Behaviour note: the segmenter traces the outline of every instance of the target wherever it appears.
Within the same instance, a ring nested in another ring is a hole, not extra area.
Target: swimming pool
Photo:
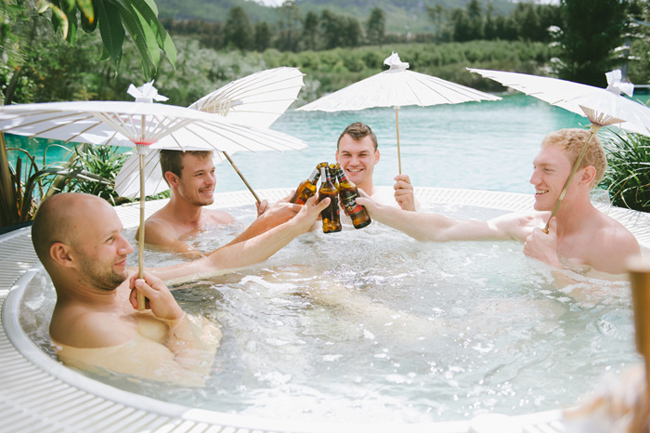
[[[244,419],[240,415],[224,414],[205,413],[200,410],[186,408],[180,409],[174,404],[170,406],[166,403],[162,407],[172,411],[169,413],[188,418],[190,413],[199,417],[190,422],[198,425],[202,421],[211,420],[206,426],[213,423],[223,426],[226,425],[252,429],[259,429],[263,431],[277,430],[296,431],[336,431],[355,430],[354,426],[356,425],[356,430],[373,428],[377,431],[390,430],[392,427],[385,425],[379,426],[373,420],[367,421],[360,425],[352,420],[347,418],[348,423],[344,424],[331,420],[322,419],[315,424],[307,424],[303,421],[287,424],[284,419],[263,420],[264,417],[262,413],[252,414],[248,417]],[[423,203],[434,206],[453,204],[452,208],[446,208],[447,211],[454,212],[454,206],[465,204],[470,204],[474,207],[478,205],[484,207],[491,208],[490,212],[496,212],[504,210],[529,209],[533,198],[529,196],[518,194],[496,193],[479,191],[450,190],[431,188],[418,188],[417,193]],[[507,389],[502,386],[500,390],[496,387],[492,396],[489,395],[489,387],[482,386],[477,379],[475,393],[475,401],[482,403],[474,408],[466,408],[460,410],[468,410],[467,416],[460,416],[456,413],[451,414],[448,419],[463,419],[463,421],[454,421],[439,423],[426,416],[418,415],[413,415],[414,418],[412,423],[408,423],[409,420],[404,420],[399,424],[399,431],[416,431],[419,429],[429,429],[433,427],[442,431],[467,431],[471,418],[481,413],[484,408],[487,413],[491,410],[505,412],[511,415],[516,415],[518,410],[510,410],[506,407],[499,407],[490,402],[490,396],[494,400],[499,400],[504,395],[514,390],[514,388]],[[423,373],[414,366],[407,366],[403,360],[400,365],[396,367],[395,363],[399,363],[396,351],[399,347],[383,344],[375,345],[373,342],[381,341],[384,337],[381,327],[377,330],[367,329],[371,335],[365,333],[361,329],[361,337],[357,340],[352,340],[356,343],[370,342],[369,350],[377,349],[372,354],[371,358],[374,362],[387,364],[391,368],[398,370],[386,376],[388,381],[398,388],[401,386],[416,386]],[[494,247],[490,246],[485,250],[474,246],[470,247],[476,249],[473,253],[465,251],[455,257],[447,257],[453,249],[450,243],[439,246],[446,250],[445,256],[449,263],[438,263],[444,272],[449,273],[451,269],[457,269],[460,264],[461,266],[468,257],[477,262],[483,259],[485,264],[490,267],[497,267],[502,258],[506,257],[510,260],[514,260],[515,268],[519,267],[519,271],[531,265],[523,258],[521,262],[516,262],[518,256],[517,249],[521,247],[515,243],[511,244],[500,244],[505,249],[513,249],[510,252],[506,251],[506,255],[497,255],[490,258],[490,250]],[[364,274],[362,276],[366,281],[365,288],[361,289],[361,294],[370,296],[380,303],[386,300],[381,298],[382,292],[386,292],[386,287],[393,285],[398,281],[405,284],[406,289],[397,291],[397,303],[392,304],[397,310],[406,311],[413,304],[411,295],[419,293],[414,289],[418,284],[409,284],[409,279],[413,280],[414,276],[410,275],[403,276],[401,271],[392,276],[385,277],[383,282],[379,282],[384,289],[379,292],[373,293],[369,292],[368,286],[376,286],[378,282],[376,279],[372,281],[372,284],[368,284],[368,279],[372,279],[372,275]],[[621,322],[615,316],[621,312],[615,307],[613,312],[605,314],[604,320],[595,320],[591,322],[593,329],[589,332],[595,332],[595,335],[606,336],[620,342],[624,347],[630,342],[631,334],[625,324],[627,319],[623,317]],[[486,335],[482,341],[476,337],[470,337],[459,343],[454,346],[453,352],[460,357],[471,355],[480,362],[484,362],[487,357],[493,357],[495,354],[494,349],[489,346],[489,341],[494,340],[497,334]],[[452,368],[455,364],[453,359],[438,357],[436,366],[426,363],[424,363],[434,375],[443,377],[447,376],[446,388],[452,392],[449,397],[453,400],[453,390],[456,389],[459,393],[466,393],[466,391],[458,391],[458,382],[463,382],[463,373]],[[395,261],[406,260],[410,260],[414,256],[432,254],[437,255],[439,250],[430,246],[418,244],[399,237],[395,241],[400,243],[404,249],[395,257],[390,254],[389,250],[383,251],[379,250],[374,252],[378,253],[385,260],[391,260]],[[645,215],[620,209],[611,209],[610,214],[623,222],[629,227],[635,231],[640,241],[648,246],[647,221]],[[539,300],[546,302],[550,298],[552,305],[559,306],[565,310],[577,309],[578,312],[583,312],[593,309],[603,311],[609,307],[597,303],[591,307],[580,306],[568,300],[564,300],[565,295],[561,292],[551,290],[551,293],[542,293]],[[551,430],[554,420],[558,419],[559,415],[556,410],[542,412],[543,415],[536,415],[532,417],[528,415],[520,415],[516,418],[517,422],[532,426],[542,423],[546,429],[538,431],[557,431],[559,430]],[[527,341],[531,338],[526,338],[522,333],[527,333],[532,334],[536,332],[544,338],[555,338],[557,333],[561,331],[567,333],[569,328],[559,327],[563,329],[558,330],[557,325],[555,327],[534,331],[535,326],[529,326],[525,329],[518,329],[519,335],[514,339],[520,341]],[[463,308],[466,306],[461,305],[454,309],[449,309],[459,320],[460,324],[467,325],[478,326],[482,318],[479,316],[473,316],[470,314],[471,308]],[[219,195],[217,198],[220,203],[227,203],[232,206],[236,206],[243,202],[248,202],[249,200],[245,192],[237,193]],[[425,314],[424,310],[416,311],[410,311],[410,313],[422,317],[434,319],[441,318],[443,313],[431,310],[432,306],[423,302],[417,308],[427,309]],[[282,387],[286,377],[283,372],[276,369],[269,369],[271,373],[280,373],[278,374],[270,374],[265,377],[261,377],[261,381],[266,381],[274,384],[278,387]],[[255,341],[248,337],[244,341],[253,341],[250,347],[243,345],[243,351],[248,350],[252,354],[256,353],[253,348],[263,353],[267,348],[262,343],[270,335],[265,335],[264,337]],[[127,208],[120,210],[126,226],[133,225],[137,219],[137,208]],[[280,303],[279,308],[281,309],[287,307],[285,295],[293,296],[288,291],[283,291],[282,287],[271,285],[271,291],[275,291],[276,296],[268,299],[273,299],[278,298]],[[289,352],[299,350],[303,345],[302,343],[274,341],[271,346],[281,351],[283,347]],[[326,363],[332,366],[339,362],[343,363],[348,362],[345,358],[347,356],[344,352],[334,351],[328,354],[332,356],[324,358]],[[73,373],[66,369],[62,369],[53,361],[49,358],[45,370],[52,370],[55,375],[62,371],[67,375]],[[350,269],[349,277],[353,280],[345,280],[345,272],[337,277],[345,284],[342,285],[355,288],[355,281],[351,276],[359,273],[358,270]],[[231,300],[239,296],[247,297],[248,300],[255,300],[248,291],[235,288],[229,296],[232,295]],[[487,308],[492,313],[496,313],[500,324],[505,326],[504,317],[494,310],[499,306],[488,301]],[[8,379],[12,390],[22,383],[11,376],[11,372],[3,372],[6,376],[2,379]],[[255,282],[256,275],[247,275],[240,278],[240,280],[248,279],[250,284],[252,282],[258,286],[266,284],[263,280],[259,279]],[[122,395],[121,393],[112,389],[102,392],[103,386],[99,385],[100,396]],[[77,386],[81,385],[86,386],[86,378],[79,378],[76,372],[73,376],[72,382]],[[345,335],[359,333],[358,329],[348,327],[342,330],[339,326],[339,331]],[[189,297],[197,295],[206,294],[206,290],[213,294],[212,289],[207,288],[203,288],[196,292],[187,292]],[[540,365],[550,369],[555,367],[554,362],[560,362],[563,358],[558,358],[554,360],[550,359],[550,364],[545,365],[543,361],[540,361]],[[265,191],[273,200],[287,191],[277,191]],[[11,314],[7,314],[6,308],[3,308],[3,324],[11,320]],[[537,412],[534,404],[524,408],[522,413]],[[361,231],[356,231],[361,237],[360,244],[368,242],[367,238],[364,242],[363,238],[371,234]],[[274,265],[273,260],[282,260],[282,250],[276,258],[275,255],[267,265]],[[67,382],[65,385],[71,395],[75,393],[70,386],[70,380],[66,378]],[[516,275],[509,276],[501,274],[498,279],[516,279]],[[582,359],[578,364],[572,368],[579,370],[585,365]],[[269,322],[268,329],[276,329],[280,325]],[[618,305],[624,307],[626,302],[625,298],[621,298],[621,304],[614,303],[614,307]],[[633,347],[628,347],[627,354],[633,357]],[[19,406],[20,399],[14,399],[14,412],[16,412],[15,406]],[[327,242],[335,242],[331,236],[330,238],[318,239]],[[323,316],[313,316],[314,321],[322,320]],[[159,409],[152,409],[160,406],[152,404],[149,410],[154,411]],[[492,283],[484,281],[482,287],[488,287]],[[2,243],[3,249],[7,243],[11,244],[11,239]],[[325,318],[330,316],[332,311],[325,311]],[[323,340],[326,336],[328,331],[318,337]],[[466,288],[461,288],[462,284],[455,286],[461,290],[469,290]],[[535,375],[538,370],[531,369],[530,374]],[[512,323],[521,322],[521,320],[515,317]],[[90,389],[94,389],[95,382],[91,381]],[[502,338],[509,338],[508,334],[503,332]],[[32,348],[26,351],[38,355]],[[135,407],[143,410],[143,405],[139,404]],[[60,379],[49,379],[50,384]],[[332,371],[324,373],[324,376],[331,375]],[[571,352],[571,347],[566,347],[567,353]],[[284,418],[296,419],[285,414]],[[230,341],[242,341],[233,337]],[[541,328],[545,328],[548,323],[544,322]],[[183,400],[185,394],[181,393],[180,400]],[[629,334],[622,339],[619,339],[620,335],[624,335]],[[525,292],[533,290],[529,288],[522,290]],[[61,403],[56,407],[63,407],[65,403]],[[526,348],[526,350],[532,350],[532,345]],[[341,414],[342,408],[335,408]],[[465,343],[473,338],[475,339],[468,344]],[[383,415],[387,415],[391,412],[387,410]],[[139,400],[138,398],[130,396],[131,399]],[[498,373],[494,373],[492,377],[500,375]],[[182,422],[178,421],[176,425],[180,426]],[[133,409],[133,413],[138,412],[138,409]],[[499,329],[489,332],[500,332]],[[363,404],[357,407],[364,409]],[[271,304],[263,304],[266,306],[274,306]],[[147,406],[149,406],[149,401],[145,400]],[[503,372],[508,371],[508,368],[504,368]],[[441,408],[436,408],[435,410],[439,412]],[[23,408],[20,413],[26,413]],[[631,358],[624,361],[629,363]],[[607,347],[603,347],[602,350],[607,350]],[[37,366],[31,368],[38,370]],[[503,326],[498,327],[503,331]],[[324,323],[332,323],[331,320]],[[539,326],[541,322],[534,324]],[[388,402],[389,406],[394,402]],[[35,410],[38,412],[44,412],[41,410]],[[602,369],[607,366],[601,365]],[[225,349],[224,355],[228,353]],[[92,400],[89,396],[85,398]],[[416,373],[414,376],[409,373]],[[345,235],[345,231],[340,234]],[[305,260],[309,261],[311,259],[307,258]],[[238,284],[233,284],[234,288]],[[221,316],[220,320],[225,320]],[[522,344],[526,347],[526,342]],[[463,350],[468,350],[464,354]],[[300,367],[297,372],[301,372]],[[510,369],[510,374],[514,371]],[[288,380],[289,385],[292,380]],[[146,418],[144,414],[140,416]],[[154,415],[149,415],[150,419]],[[492,297],[496,296],[493,292]],[[530,312],[533,310],[524,310]],[[24,377],[24,374],[18,377]],[[163,424],[167,425],[165,420]],[[537,431],[533,429],[528,431]],[[228,325],[227,319],[225,324]],[[171,406],[174,410],[169,409]],[[544,275],[543,271],[540,275]],[[246,314],[242,314],[246,318]],[[393,429],[397,426],[393,425]],[[39,400],[35,398],[32,400]]]

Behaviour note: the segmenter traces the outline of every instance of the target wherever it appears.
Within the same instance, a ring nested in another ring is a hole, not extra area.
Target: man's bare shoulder
[[[80,348],[96,348],[120,345],[132,339],[135,332],[134,326],[116,314],[99,311],[86,310],[79,307],[65,309],[54,315],[50,327],[50,334],[53,340],[64,345]]]
[[[163,214],[159,214],[157,212],[145,220],[145,243],[161,246],[167,246],[172,244],[179,239],[182,234],[179,230],[179,226]],[[139,236],[139,228],[137,234]]]
[[[638,242],[632,233],[619,222],[606,215],[602,214],[602,225],[599,230],[599,234],[598,238],[603,242],[603,246],[609,248],[614,253],[623,254],[627,255],[640,253],[640,247]]]
[[[207,219],[207,222],[211,225],[215,225],[230,224],[235,222],[235,218],[227,212],[221,210],[204,208],[203,211],[203,217]]]

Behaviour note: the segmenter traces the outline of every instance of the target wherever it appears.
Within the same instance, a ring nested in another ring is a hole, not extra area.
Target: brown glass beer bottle
[[[325,164],[320,166],[321,176],[321,183],[319,191],[319,201],[322,201],[325,197],[330,197],[330,204],[321,213],[323,233],[329,233],[341,231],[342,227],[340,220],[338,200],[338,191],[332,181],[332,176],[330,173],[329,167]]]
[[[350,217],[355,228],[360,229],[365,227],[371,223],[371,219],[366,209],[361,205],[356,202],[356,198],[359,197],[358,189],[355,184],[348,179],[345,173],[338,163],[336,165],[336,176],[338,177],[339,185],[339,193],[341,201],[341,204],[346,214]]]
[[[308,178],[299,185],[290,201],[292,203],[304,205],[308,199],[316,193],[318,180],[320,176],[320,166],[327,163],[319,163]]]

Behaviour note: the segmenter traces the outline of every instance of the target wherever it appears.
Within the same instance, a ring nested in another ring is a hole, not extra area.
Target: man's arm
[[[326,208],[329,203],[329,198],[318,203],[318,197],[314,196],[305,204],[297,215],[292,219],[248,240],[234,244],[229,244],[218,249],[201,259],[191,262],[164,268],[148,270],[163,280],[167,280],[179,278],[247,267],[264,261],[299,235],[307,231],[314,223],[322,210]]]
[[[258,207],[258,217],[243,232],[226,245],[231,245],[242,242],[257,236],[293,218],[301,209],[301,205],[289,203],[291,196],[287,196],[271,206],[265,205],[266,201],[264,201]]]
[[[434,213],[412,212],[380,204],[366,197],[357,198],[358,203],[365,206],[373,219],[399,230],[420,241],[486,240],[491,239],[499,240],[516,239],[522,239],[519,230],[522,226],[530,223],[532,218],[513,214],[509,214],[486,221],[474,220],[458,220]]]

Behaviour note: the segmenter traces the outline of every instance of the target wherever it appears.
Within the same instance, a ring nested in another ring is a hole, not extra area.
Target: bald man
[[[68,365],[91,370],[106,370],[145,378],[189,385],[202,385],[210,369],[222,334],[215,324],[185,314],[162,280],[245,267],[265,260],[297,236],[310,228],[330,200],[316,204],[317,198],[313,196],[294,218],[254,238],[218,249],[206,257],[192,262],[145,272],[143,279],[136,279],[126,267],[126,258],[134,250],[122,234],[122,225],[114,209],[104,200],[92,195],[71,193],[55,195],[42,203],[32,224],[32,239],[36,253],[51,278],[57,293],[57,299],[50,326],[50,334],[56,351],[61,360]],[[148,299],[146,311],[137,311],[136,293],[141,293]]]

